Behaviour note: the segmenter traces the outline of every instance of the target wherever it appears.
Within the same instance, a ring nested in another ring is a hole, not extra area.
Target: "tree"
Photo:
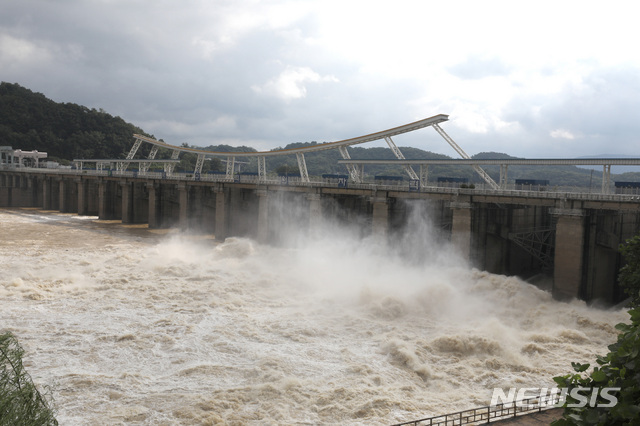
[[[49,393],[41,394],[22,365],[22,358],[24,351],[13,334],[9,333],[0,334],[0,425],[12,425],[41,426],[58,425],[52,406],[52,398]]]
[[[56,103],[39,93],[35,93],[16,84],[0,82],[0,135],[3,145],[8,145],[24,150],[36,150],[47,152],[50,156],[71,160],[75,158],[123,158],[130,149],[133,143],[132,135],[136,133],[145,134],[143,130],[125,121],[119,117],[113,117],[102,110],[90,109],[86,107],[70,103]]]
[[[598,366],[589,374],[583,373],[589,369],[590,364],[571,363],[576,373],[553,378],[560,387],[567,388],[571,396],[571,390],[578,388],[586,388],[591,390],[592,394],[594,389],[598,390],[598,398],[593,402],[589,396],[589,403],[581,407],[569,407],[570,403],[577,406],[580,401],[568,395],[564,405],[563,418],[553,422],[551,426],[580,425],[640,425],[640,307],[629,311],[631,318],[631,324],[619,323],[616,327],[620,332],[617,342],[609,346],[610,351],[605,357],[597,356]],[[601,392],[602,388],[620,388],[616,393],[610,393],[618,399],[612,407],[602,405],[611,405],[609,400],[604,399]]]
[[[300,172],[298,165],[283,164],[277,167],[276,167],[274,171],[279,175],[286,175],[284,174],[290,175],[299,174]]]
[[[578,401],[574,398],[568,397],[564,404],[563,418],[551,424],[555,426],[574,425],[640,425],[640,235],[636,235],[618,248],[627,263],[620,269],[619,282],[629,296],[631,324],[619,324],[615,326],[620,332],[617,342],[607,347],[610,351],[605,357],[597,356],[597,365],[590,374],[585,373],[591,364],[572,363],[575,373],[553,378],[559,386],[567,388],[570,395],[572,389],[581,388],[597,389],[608,388],[617,388],[621,390],[616,394],[617,402],[611,407],[602,407],[602,397],[583,407],[568,407]]]
[[[620,284],[624,289],[626,293],[631,299],[630,306],[635,307],[640,307],[640,235],[636,235],[635,237],[627,240],[625,244],[620,246],[620,251],[627,263],[619,270],[619,280]]]

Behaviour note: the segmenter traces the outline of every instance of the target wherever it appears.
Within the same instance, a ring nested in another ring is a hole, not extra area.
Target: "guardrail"
[[[445,426],[476,425],[490,423],[493,421],[498,421],[543,411],[553,408],[560,400],[560,394],[556,393],[550,393],[549,395],[524,399],[508,403],[504,403],[466,410],[453,413],[394,424],[393,426],[405,426],[409,425],[418,426]]]
[[[585,192],[586,188],[574,187],[562,187],[544,191],[511,189],[493,189],[480,184],[473,188],[444,187],[436,186],[423,186],[417,190],[410,188],[407,184],[391,185],[381,185],[373,183],[350,183],[346,186],[341,186],[335,182],[320,181],[304,182],[291,178],[284,185],[279,178],[268,179],[264,181],[259,181],[257,176],[249,175],[241,175],[239,179],[235,177],[231,179],[222,174],[214,174],[202,173],[199,178],[195,179],[193,173],[183,173],[175,172],[170,174],[148,171],[144,174],[132,171],[59,169],[35,168],[18,168],[0,167],[0,170],[47,174],[88,175],[96,176],[142,178],[151,179],[194,181],[232,183],[242,183],[260,185],[282,185],[289,186],[349,188],[376,191],[387,191],[406,192],[475,195],[520,197],[526,198],[565,199],[599,201],[630,202],[640,202],[640,195],[630,194],[608,194]]]

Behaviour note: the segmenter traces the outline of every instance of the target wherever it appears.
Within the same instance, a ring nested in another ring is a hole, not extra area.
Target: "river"
[[[30,209],[4,209],[0,211],[0,304],[0,329],[13,331],[26,351],[25,365],[36,384],[51,387],[61,425],[286,424],[387,424],[489,404],[494,388],[553,386],[552,376],[571,372],[570,361],[591,362],[616,340],[615,324],[628,319],[626,312],[591,309],[582,302],[561,303],[553,300],[549,294],[514,277],[499,276],[469,268],[429,225],[419,225],[394,248],[372,237],[363,239],[335,226],[276,247],[259,244],[249,239],[233,238],[217,244],[210,236],[148,229],[144,226]]]

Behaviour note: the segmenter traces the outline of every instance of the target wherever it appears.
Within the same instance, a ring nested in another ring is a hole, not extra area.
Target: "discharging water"
[[[35,382],[52,386],[61,425],[175,424],[387,424],[489,404],[494,387],[552,387],[552,376],[571,372],[570,361],[591,362],[616,340],[615,324],[627,320],[626,312],[590,309],[583,302],[563,303],[553,301],[549,294],[519,280],[469,269],[444,245],[416,244],[416,250],[391,250],[375,239],[358,239],[324,232],[302,243],[280,247],[264,246],[248,239],[232,238],[219,245],[208,238],[161,232],[83,217],[24,209],[0,210],[0,329],[14,332],[26,351],[25,365]],[[428,231],[412,241],[429,241]]]

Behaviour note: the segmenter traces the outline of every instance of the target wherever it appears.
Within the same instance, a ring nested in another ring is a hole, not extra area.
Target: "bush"
[[[14,335],[10,333],[0,334],[0,425],[18,425],[25,426],[58,425],[52,405],[51,393],[41,394],[33,383],[30,376],[24,369],[22,362],[23,350]]]
[[[640,307],[640,235],[636,235],[634,238],[628,239],[624,245],[621,245],[619,250],[627,263],[620,270],[618,278],[621,286],[623,287],[627,295],[631,298],[630,305],[632,307]]]
[[[584,373],[590,366],[589,364],[571,363],[576,373],[553,378],[560,387],[572,389],[579,387],[588,388],[621,388],[614,395],[617,399],[617,403],[612,407],[600,407],[596,405],[610,402],[598,397],[594,404],[590,403],[582,407],[568,407],[567,404],[574,404],[578,401],[568,396],[564,404],[563,418],[552,423],[553,426],[576,425],[640,425],[640,307],[629,311],[631,318],[631,324],[620,323],[615,327],[621,331],[616,342],[608,347],[610,351],[605,357],[597,356],[598,366],[588,375]]]

